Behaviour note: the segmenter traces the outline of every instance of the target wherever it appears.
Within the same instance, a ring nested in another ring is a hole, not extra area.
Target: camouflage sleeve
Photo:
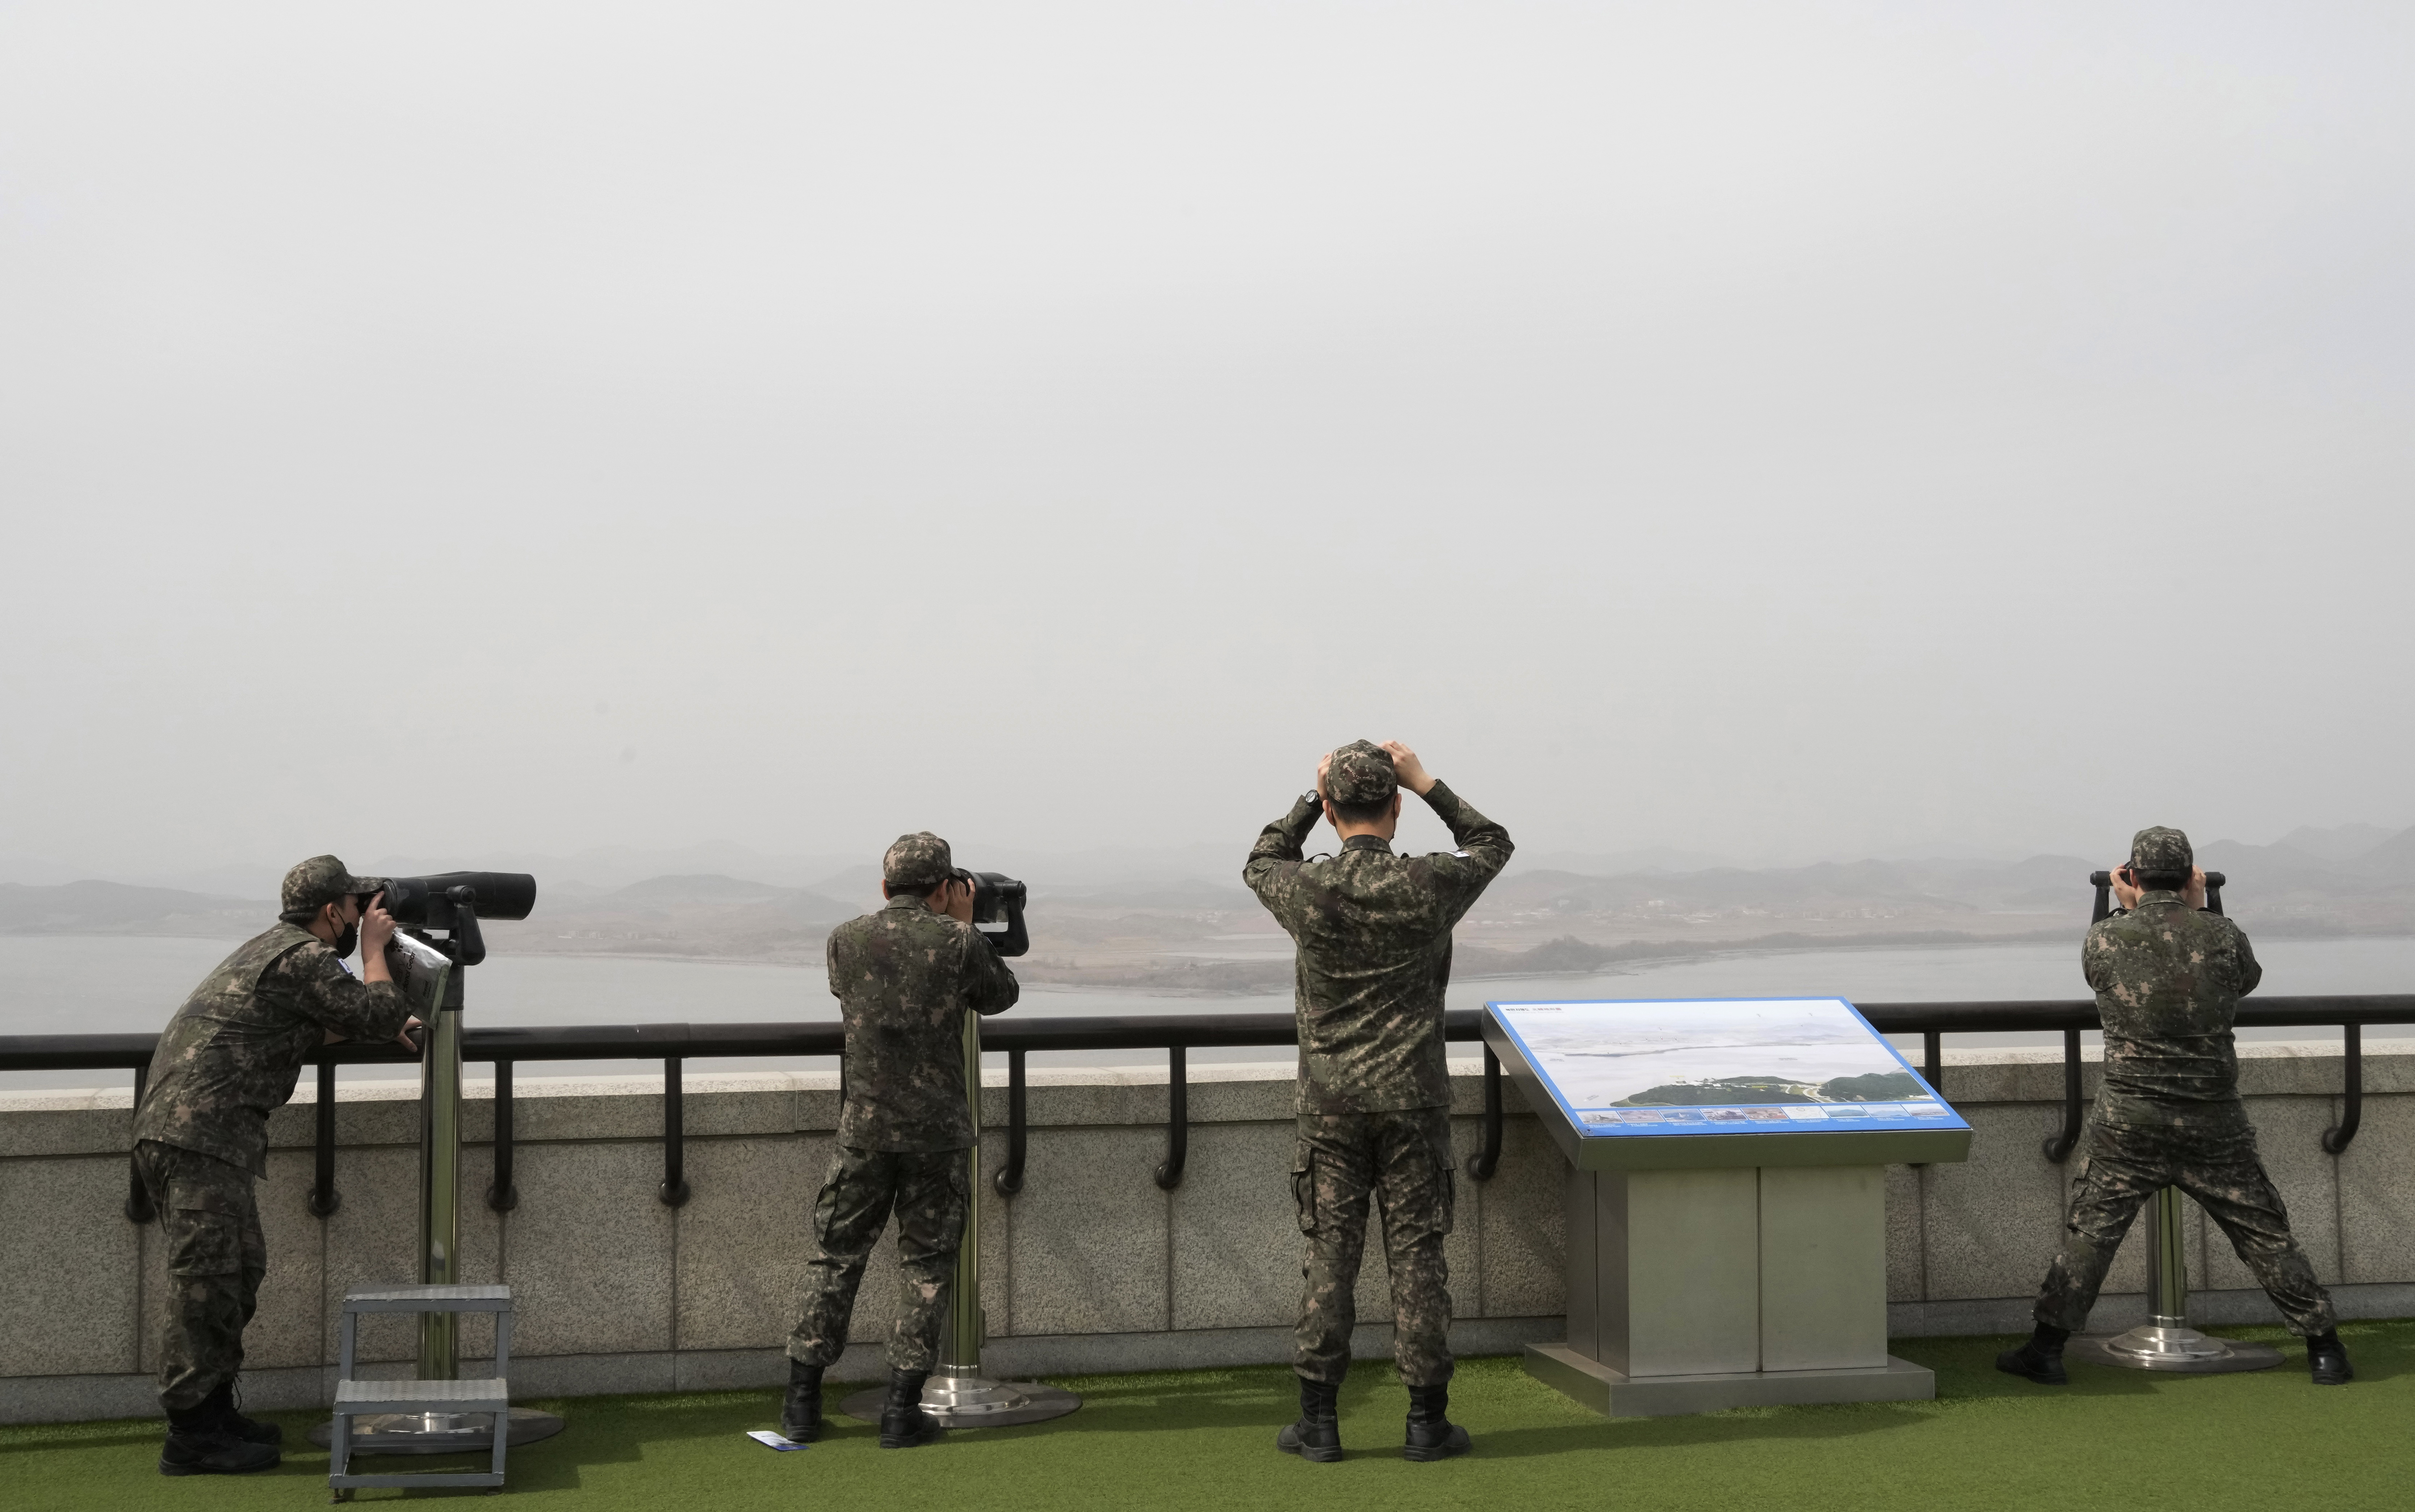
[[[329,949],[306,947],[286,956],[272,969],[290,992],[292,1005],[301,1014],[344,1039],[369,1041],[391,1040],[402,1032],[411,1010],[402,988],[393,982],[367,983],[353,977]]]
[[[2083,938],[2082,952],[2083,976],[2092,992],[2101,993],[2107,991],[2110,981],[2109,967],[2110,954],[2104,938],[2107,920],[2092,925]]]
[[[1476,810],[1437,779],[1423,797],[1450,831],[1458,850],[1432,857],[1433,875],[1442,885],[1448,917],[1454,924],[1509,860],[1515,847],[1506,830]]]
[[[980,932],[967,926],[963,933],[969,937],[965,945],[963,998],[967,1006],[983,1016],[999,1013],[1014,1006],[1019,999],[1019,981],[1004,959]]]
[[[1322,805],[1304,793],[1282,817],[1265,827],[1252,847],[1244,869],[1244,881],[1276,918],[1288,926],[1289,920],[1284,906],[1289,891],[1285,883],[1303,860],[1305,840],[1323,815]]]
[[[2239,996],[2248,996],[2260,984],[2261,967],[2243,931],[2226,919],[2235,949],[2235,957],[2238,979],[2233,987]]]

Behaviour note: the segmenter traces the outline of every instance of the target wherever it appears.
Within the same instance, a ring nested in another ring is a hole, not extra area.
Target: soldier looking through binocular
[[[791,1374],[780,1430],[791,1442],[813,1442],[822,1431],[821,1375],[842,1355],[862,1269],[894,1209],[902,1295],[885,1352],[892,1377],[879,1428],[882,1448],[914,1447],[936,1440],[941,1430],[919,1406],[945,1322],[970,1191],[968,1152],[975,1143],[966,1086],[964,1012],[998,1013],[1018,1001],[1018,980],[974,920],[978,879],[954,868],[948,843],[928,831],[900,837],[883,857],[884,908],[833,929],[826,948],[830,991],[839,999],[846,1025],[845,1098],[829,1172],[812,1214],[818,1254],[810,1263],[802,1313],[787,1344]]]
[[[2216,1222],[2306,1348],[2311,1379],[2318,1385],[2344,1385],[2353,1373],[2335,1331],[2333,1305],[2290,1230],[2285,1205],[2258,1157],[2256,1134],[2238,1094],[2232,1025],[2238,1001],[2259,984],[2262,973],[2242,930],[2222,915],[2205,911],[2206,879],[2184,832],[2157,826],[2137,832],[2128,864],[2112,874],[2111,890],[2121,911],[2092,925],[2082,946],[2085,978],[2095,993],[2105,1040],[2104,1075],[2071,1190],[2066,1235],[2041,1288],[2032,1340],[1997,1357],[1998,1369],[2049,1385],[2068,1383],[2062,1350],[2071,1334],[2084,1328],[2114,1255],[2142,1205],[2165,1187],[2179,1186]]]
[[[254,1313],[268,1261],[253,1188],[265,1170],[267,1115],[292,1099],[303,1063],[321,1045],[345,1040],[403,1039],[416,1023],[384,957],[397,922],[380,904],[386,879],[352,876],[335,856],[320,856],[294,866],[282,880],[279,922],[233,951],[190,996],[159,1039],[134,1122],[136,1168],[162,1225],[169,1280],[163,1299],[158,1397],[171,1425],[158,1464],[162,1475],[236,1474],[274,1468],[281,1460],[279,1429],[241,1415],[234,1389],[244,1358],[243,1333]],[[342,965],[357,942],[364,953],[361,980]]]

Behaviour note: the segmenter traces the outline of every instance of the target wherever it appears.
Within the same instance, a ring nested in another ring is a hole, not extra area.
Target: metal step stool
[[[366,1288],[346,1293],[340,1320],[340,1365],[333,1417],[329,1482],[334,1502],[349,1501],[351,1489],[361,1487],[451,1487],[500,1489],[503,1486],[510,1405],[506,1373],[514,1310],[509,1287],[503,1285],[431,1285]],[[361,1313],[482,1312],[495,1314],[495,1377],[483,1380],[355,1380],[357,1320]],[[491,1470],[482,1473],[398,1473],[357,1475],[350,1473],[353,1417],[396,1415],[457,1415],[490,1413],[493,1422]]]

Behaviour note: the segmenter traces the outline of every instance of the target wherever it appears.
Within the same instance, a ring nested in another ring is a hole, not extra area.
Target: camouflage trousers
[[[2334,1325],[2332,1303],[2290,1232],[2284,1204],[2259,1161],[2253,1128],[2198,1129],[2094,1122],[2074,1183],[2064,1243],[2049,1269],[2033,1313],[2039,1323],[2078,1332],[2084,1327],[2114,1255],[2141,1206],[2165,1186],[2178,1186],[2218,1225],[2298,1336],[2320,1334]]]
[[[1453,1225],[1455,1169],[1447,1108],[1431,1108],[1371,1114],[1299,1115],[1292,1181],[1300,1229],[1307,1237],[1303,1263],[1304,1293],[1295,1340],[1295,1370],[1310,1380],[1339,1385],[1348,1370],[1356,1315],[1356,1288],[1368,1230],[1371,1197],[1380,1214],[1394,1312],[1396,1365],[1407,1385],[1436,1385],[1451,1380],[1455,1365],[1447,1340],[1452,1311],[1444,1239]]]
[[[243,1332],[254,1314],[267,1264],[251,1173],[224,1160],[145,1139],[136,1145],[135,1166],[162,1225],[168,1280],[162,1293],[158,1396],[163,1408],[173,1413],[192,1409],[238,1375],[244,1359]]]
[[[808,1265],[802,1312],[787,1346],[790,1359],[824,1368],[837,1361],[845,1347],[858,1290],[868,1260],[893,1210],[897,1220],[901,1296],[885,1352],[893,1370],[927,1371],[935,1365],[938,1337],[948,1318],[952,1279],[968,1207],[968,1151],[891,1152],[839,1145],[813,1213],[818,1253]]]

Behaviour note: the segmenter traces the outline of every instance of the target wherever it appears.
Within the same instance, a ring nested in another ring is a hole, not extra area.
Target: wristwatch
[[[1302,795],[1301,801],[1305,802],[1312,810],[1321,815],[1324,801],[1321,795],[1314,789],[1311,789]]]

